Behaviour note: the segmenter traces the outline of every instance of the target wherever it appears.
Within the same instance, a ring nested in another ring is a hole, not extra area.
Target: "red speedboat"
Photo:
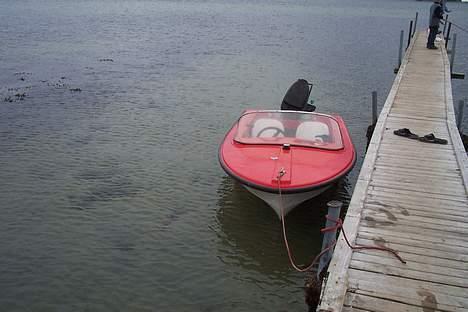
[[[302,202],[318,195],[333,185],[353,168],[356,158],[356,153],[349,134],[342,118],[338,116],[328,115],[311,112],[316,108],[307,103],[312,86],[302,79],[291,86],[282,102],[282,110],[249,110],[244,112],[227,134],[219,149],[219,160],[222,167],[230,176],[239,182],[248,190],[269,204],[281,218]]]

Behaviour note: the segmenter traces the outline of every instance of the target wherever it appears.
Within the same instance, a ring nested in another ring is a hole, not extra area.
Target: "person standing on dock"
[[[437,33],[438,33],[440,21],[443,19],[443,13],[444,15],[443,9],[441,5],[441,0],[433,0],[433,3],[434,2],[430,8],[429,23],[429,27],[430,31],[428,37],[427,44],[427,48],[430,49],[437,49],[437,48],[434,43]]]

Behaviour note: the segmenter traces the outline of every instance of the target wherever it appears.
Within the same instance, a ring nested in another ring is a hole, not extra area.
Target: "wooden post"
[[[444,25],[443,31],[442,33],[444,37],[445,37],[448,21],[448,14],[446,14],[445,17],[444,22],[445,20]]]
[[[456,43],[457,35],[456,32],[453,36],[452,51],[451,50],[450,67],[450,71],[452,74],[453,70],[453,66],[455,57],[456,47]]]
[[[418,12],[416,12],[415,18],[414,27],[413,31],[412,36],[413,37],[416,31],[417,24],[418,20]]]
[[[450,41],[450,37],[451,25],[452,25],[450,21],[449,23],[446,36],[445,39],[445,46],[447,49],[448,43],[449,39]]]
[[[460,100],[459,103],[457,119],[457,127],[460,133],[462,133],[462,126],[464,115],[464,110],[465,102],[464,100]]]
[[[413,22],[411,19],[410,24],[408,36],[408,40],[406,49],[408,48],[411,42],[412,34]]]
[[[395,75],[398,71],[401,65],[402,59],[402,52],[403,46],[404,32],[405,31],[401,30],[400,35],[400,41],[399,52],[398,61],[398,65],[394,70]]]
[[[340,216],[342,206],[342,202],[334,200],[327,203],[328,211],[326,223],[326,228],[336,226],[336,221]],[[319,279],[320,274],[324,268],[328,265],[332,257],[334,248],[330,248],[326,253],[321,256],[317,273],[317,278]],[[332,231],[325,232],[322,244],[322,251],[328,247],[336,240],[336,234],[337,230],[336,229]]]
[[[372,93],[372,125],[375,125],[377,121],[377,93],[378,92],[374,91]]]

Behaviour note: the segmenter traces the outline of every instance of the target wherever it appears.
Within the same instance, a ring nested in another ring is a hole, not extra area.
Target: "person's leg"
[[[434,43],[436,36],[438,27],[430,27],[430,30],[427,43],[427,48],[430,48],[435,46]]]
[[[432,46],[435,47],[435,44],[434,43],[438,33],[439,33],[439,26],[435,26],[434,29],[434,31],[432,41]]]
[[[433,35],[433,27],[429,27],[429,31],[430,29],[427,40],[427,44],[426,47],[429,48],[430,48],[432,44],[433,44],[435,39],[434,40],[432,39]]]

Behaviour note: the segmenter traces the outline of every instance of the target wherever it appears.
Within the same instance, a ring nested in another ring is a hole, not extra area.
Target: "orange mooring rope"
[[[278,184],[279,202],[281,214],[282,230],[284,243],[286,248],[289,260],[291,265],[296,271],[300,272],[304,272],[309,271],[320,258],[322,256],[332,248],[334,248],[337,242],[335,240],[328,246],[321,251],[313,260],[310,265],[300,268],[295,262],[291,249],[290,249],[287,237],[284,212],[284,208],[282,200],[281,177],[286,173],[284,169],[285,168],[281,168],[277,176]],[[321,229],[322,233],[336,230],[341,229],[345,240],[348,246],[353,250],[360,250],[369,249],[387,251],[391,253],[402,263],[406,264],[406,262],[398,255],[397,251],[387,247],[382,246],[362,245],[351,245],[347,237],[343,227],[343,222],[339,217],[337,220],[331,219],[327,214],[326,218],[336,224],[335,226]]]
[[[327,214],[326,218],[331,221],[336,223],[336,226],[322,229],[321,232],[325,232],[330,231],[337,229],[342,229],[343,236],[348,246],[353,250],[362,250],[369,249],[387,251],[393,254],[398,260],[404,264],[406,264],[406,261],[401,258],[398,254],[396,250],[384,246],[364,245],[351,245],[349,241],[343,228],[343,223],[342,219],[338,218],[337,220],[331,219]]]

